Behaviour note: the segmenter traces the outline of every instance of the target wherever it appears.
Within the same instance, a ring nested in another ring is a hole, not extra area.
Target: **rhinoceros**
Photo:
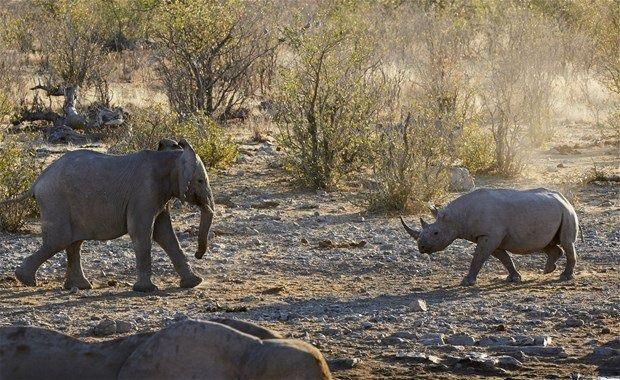
[[[420,217],[421,230],[409,227],[401,217],[401,222],[407,232],[417,241],[419,252],[428,254],[444,250],[448,246],[456,239],[463,239],[477,243],[468,274],[460,284],[464,286],[474,285],[478,274],[483,264],[491,255],[499,259],[508,272],[507,282],[521,282],[521,277],[507,252],[518,254],[528,254],[541,251],[548,255],[544,273],[552,273],[556,268],[556,262],[562,254],[566,253],[566,266],[560,277],[561,280],[573,279],[576,256],[574,244],[579,230],[578,218],[574,209],[564,196],[558,192],[542,188],[524,190],[483,188],[475,190],[459,197],[441,209],[431,206],[431,212],[436,219],[434,223],[427,223]]]

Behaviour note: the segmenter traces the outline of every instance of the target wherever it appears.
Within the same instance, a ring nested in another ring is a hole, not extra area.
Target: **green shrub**
[[[0,135],[0,199],[4,199],[18,195],[29,189],[40,172],[42,167],[41,163],[36,160],[34,150],[26,145],[4,138]],[[0,209],[0,229],[12,232],[19,230],[25,223],[27,218],[34,216],[38,213],[36,202],[32,197],[30,199],[20,202],[5,204]]]
[[[494,154],[495,150],[493,136],[491,132],[484,129],[477,124],[468,124],[463,129],[462,133],[457,142],[458,157],[462,165],[468,169],[471,173],[480,173],[488,170],[494,165]]]
[[[286,154],[286,167],[303,183],[314,188],[332,188],[345,175],[360,168],[367,160],[370,154],[372,127],[377,123],[386,98],[385,87],[385,76],[380,75],[374,51],[375,43],[367,25],[361,19],[359,11],[353,3],[341,1],[320,8],[313,19],[286,30],[286,42],[295,59],[279,70],[277,81],[276,99],[279,106],[276,122],[281,129],[280,140]]]
[[[450,137],[437,127],[437,120],[432,111],[418,108],[403,123],[384,129],[378,142],[374,160],[374,177],[377,182],[371,185],[370,208],[374,210],[385,211],[397,210],[404,211],[419,211],[428,201],[440,199],[446,192],[448,181],[448,169],[452,161],[452,143]]]
[[[146,149],[155,149],[162,138],[187,139],[192,145],[201,158],[207,168],[223,168],[233,164],[237,154],[237,146],[227,132],[209,117],[203,114],[192,115],[182,119],[176,117],[156,107],[145,109],[137,109],[130,116],[125,129],[113,143],[109,151],[115,153],[128,153]]]

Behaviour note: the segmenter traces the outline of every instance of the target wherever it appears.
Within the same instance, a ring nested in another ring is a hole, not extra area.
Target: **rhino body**
[[[443,250],[456,239],[464,239],[477,244],[468,274],[463,280],[462,285],[471,285],[475,284],[478,273],[486,259],[492,255],[500,260],[509,273],[508,281],[520,281],[521,277],[507,253],[528,254],[536,252],[544,252],[548,255],[544,273],[550,273],[556,269],[556,262],[562,254],[566,254],[566,267],[560,278],[566,280],[573,278],[576,255],[574,246],[579,228],[577,215],[571,204],[558,192],[542,188],[527,190],[499,189],[478,189],[456,199],[442,209],[430,208],[437,221],[430,224],[421,219],[422,229],[418,230],[409,227],[401,220],[408,233],[418,241],[419,252],[431,253]]]

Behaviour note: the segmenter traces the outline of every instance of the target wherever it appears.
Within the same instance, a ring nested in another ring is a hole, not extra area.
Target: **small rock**
[[[366,321],[362,323],[362,327],[365,329],[370,329],[374,327],[374,324],[372,322]]]
[[[306,238],[302,238],[300,241],[300,243],[305,245],[309,244],[309,242]]]
[[[69,292],[73,294],[78,293],[79,289],[75,286],[71,287],[71,288]]]
[[[608,327],[603,327],[601,331],[601,334],[609,334],[611,333],[611,329]]]
[[[417,336],[413,333],[412,333],[405,331],[396,331],[390,336],[394,337],[406,339],[411,340],[417,339]]]
[[[496,365],[500,367],[512,370],[520,368],[523,366],[521,362],[513,357],[506,355],[502,355],[504,356],[499,356],[494,358],[496,361]]]
[[[465,346],[471,346],[475,344],[475,339],[467,334],[461,333],[460,334],[456,334],[449,336],[446,340],[447,343],[452,345]]]
[[[507,330],[506,326],[503,324],[499,324],[498,326],[497,324],[496,330],[502,332]]]
[[[580,327],[584,325],[585,324],[583,320],[581,319],[570,317],[565,322],[565,326],[568,327]]]
[[[437,364],[441,363],[441,358],[433,355],[429,355],[424,353],[410,352],[406,352],[400,351],[395,354],[395,358],[401,359],[405,359],[410,362],[415,363],[430,363]]]
[[[416,299],[409,304],[410,309],[413,311],[419,312],[424,311],[424,312],[428,310],[428,307],[425,300],[420,299]]]
[[[480,340],[478,344],[479,346],[488,347],[511,345],[515,343],[515,339],[511,337],[498,337],[492,336],[494,337],[485,337]]]
[[[328,365],[331,371],[335,371],[346,370],[351,369],[358,365],[361,361],[359,358],[340,358],[338,359],[334,359],[328,360]]]
[[[419,341],[422,345],[429,346],[437,346],[444,345],[445,343],[444,338],[444,334],[438,333],[440,334],[428,334],[424,336],[421,337]]]
[[[545,347],[549,346],[552,342],[552,338],[549,336],[535,336],[534,339],[534,345],[537,346],[541,346]]]
[[[93,330],[93,334],[96,336],[107,336],[115,334],[117,330],[116,329],[116,322],[113,320],[108,318],[104,318],[106,319],[101,320],[98,324],[94,326]]]
[[[322,249],[330,249],[335,247],[335,245],[331,240],[327,239],[323,240],[318,243],[318,247]]]
[[[119,333],[126,333],[130,332],[133,328],[132,324],[128,322],[120,320],[117,320],[116,323],[116,332]]]

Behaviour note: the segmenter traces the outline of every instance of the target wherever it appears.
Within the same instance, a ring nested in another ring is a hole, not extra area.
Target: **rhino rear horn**
[[[416,240],[419,238],[420,232],[419,230],[415,229],[412,228],[407,225],[401,215],[400,220],[404,228],[408,233],[411,236]]]

